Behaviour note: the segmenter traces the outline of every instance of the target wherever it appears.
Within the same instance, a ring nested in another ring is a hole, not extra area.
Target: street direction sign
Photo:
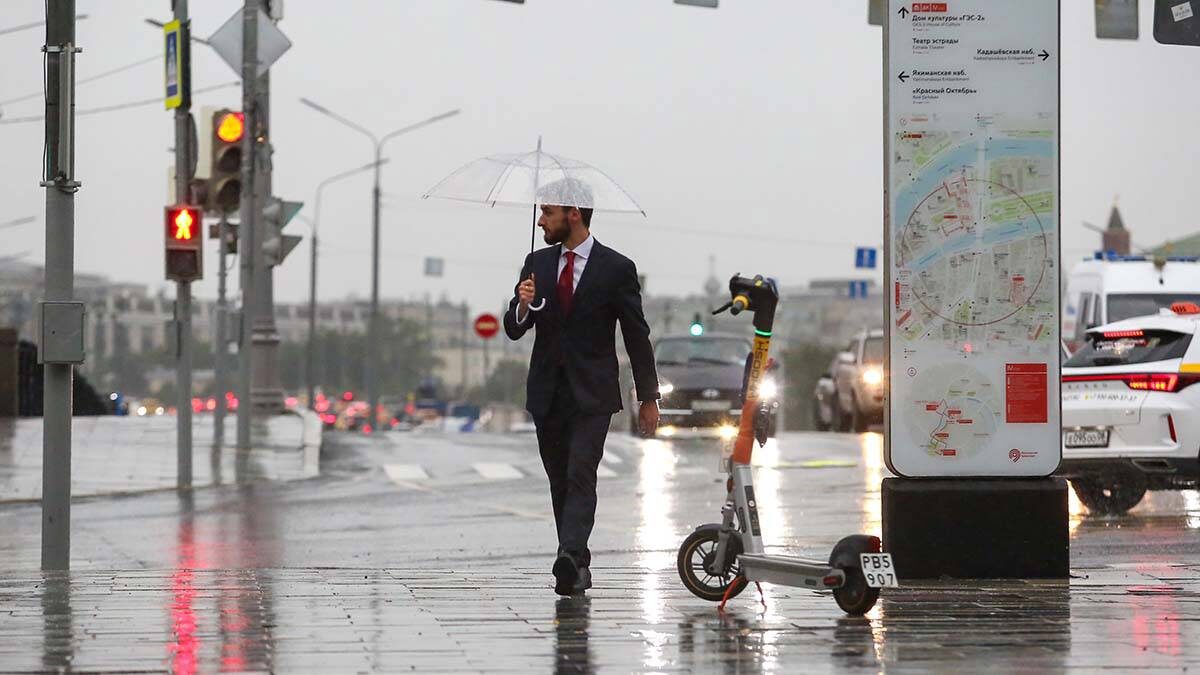
[[[242,74],[243,12],[239,9],[208,39],[208,43],[240,78]],[[257,55],[259,60],[257,74],[261,77],[292,45],[291,41],[260,8],[257,21],[258,31]]]
[[[1056,468],[1061,458],[1059,363],[1059,221],[1059,2],[1052,0],[948,0],[944,2],[890,2],[885,33],[885,309],[889,382],[885,460],[900,476],[1046,476]]]
[[[853,299],[858,298],[867,298],[869,294],[868,280],[852,280],[848,282],[849,290],[848,288],[849,297]]]
[[[474,322],[474,329],[477,335],[485,340],[493,338],[499,332],[499,319],[494,315],[489,313],[485,313],[478,316]]]
[[[424,275],[428,277],[442,277],[444,270],[444,259],[431,257],[426,257],[424,260]]]
[[[875,269],[877,265],[877,250],[873,247],[857,247],[855,251],[855,267],[859,269]]]

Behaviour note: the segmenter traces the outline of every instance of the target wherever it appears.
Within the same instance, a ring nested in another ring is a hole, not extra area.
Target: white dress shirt
[[[582,276],[594,244],[594,238],[590,235],[574,249],[575,256],[573,266],[572,293],[576,289]],[[568,248],[564,245],[558,261],[555,283],[557,289],[557,280],[561,275],[567,263],[566,253],[573,250]],[[517,324],[523,324],[528,317],[529,311],[522,313],[522,309],[518,305],[517,314]]]

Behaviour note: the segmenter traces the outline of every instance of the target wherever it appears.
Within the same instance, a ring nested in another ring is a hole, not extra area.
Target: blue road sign
[[[868,297],[868,282],[865,280],[853,280],[849,282],[849,298],[864,298]]]
[[[861,269],[876,269],[877,249],[870,247],[857,247],[855,253],[855,267]]]

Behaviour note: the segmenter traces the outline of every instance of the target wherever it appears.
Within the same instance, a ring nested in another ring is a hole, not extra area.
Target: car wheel
[[[849,414],[842,410],[839,394],[835,393],[831,410],[832,425],[836,431],[842,432],[846,432],[850,430],[851,419]]]
[[[862,412],[855,397],[851,400],[850,429],[856,433],[862,433],[868,431],[868,419]]]
[[[812,411],[813,426],[818,431],[825,432],[829,430],[831,425],[823,419],[821,412],[821,406],[819,400],[814,398],[813,402]]]
[[[1077,496],[1090,513],[1097,515],[1120,515],[1130,510],[1140,502],[1147,489],[1147,480],[1143,473],[1133,471],[1124,471],[1085,477],[1071,480],[1072,486]]]

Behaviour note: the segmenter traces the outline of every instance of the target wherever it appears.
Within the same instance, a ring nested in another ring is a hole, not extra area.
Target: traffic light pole
[[[370,427],[374,429],[378,424],[379,393],[378,388],[378,339],[380,236],[381,165],[383,139],[375,144],[375,164],[373,194],[372,225],[371,297],[367,329],[367,356],[365,360],[367,391],[369,406],[368,418]]]
[[[214,388],[216,392],[216,406],[214,412],[214,425],[213,448],[218,450],[222,448],[224,443],[224,423],[227,410],[227,400],[225,395],[228,390],[226,375],[228,360],[228,342],[227,270],[227,245],[229,234],[227,218],[222,208],[218,228],[218,279],[217,322],[215,334],[214,357]]]
[[[75,0],[49,0],[46,4],[46,77],[45,116],[46,160],[42,185],[46,187],[45,302],[71,301],[73,297],[74,194],[80,185],[75,180],[73,166],[74,144],[74,108]],[[41,566],[43,570],[67,570],[70,565],[70,524],[73,364],[48,362],[44,365],[43,422],[42,517]]]
[[[243,47],[242,76],[243,88],[242,107],[245,125],[242,155],[239,242],[240,285],[242,301],[238,355],[239,361],[237,427],[237,446],[239,450],[249,450],[251,446],[251,431],[253,408],[251,401],[252,373],[252,339],[257,307],[255,276],[257,253],[256,229],[259,203],[256,198],[257,161],[259,125],[258,121],[257,68],[258,0],[245,0],[243,11]]]
[[[175,309],[177,410],[177,487],[181,489],[192,487],[192,319],[191,281],[177,281]],[[174,113],[175,133],[175,191],[177,204],[190,204],[190,185],[192,169],[190,122],[190,92],[185,92],[182,105],[176,108]],[[178,21],[183,29],[179,48],[184,50],[188,47],[182,43],[189,39],[188,0],[174,0],[174,19]],[[188,83],[190,78],[180,73],[181,82]],[[184,59],[184,68],[190,68],[190,59]]]

